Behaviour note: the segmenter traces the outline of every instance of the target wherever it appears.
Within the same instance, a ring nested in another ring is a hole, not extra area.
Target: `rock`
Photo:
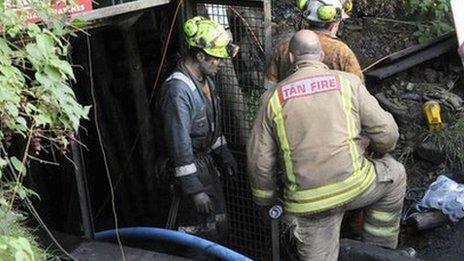
[[[409,112],[407,106],[403,106],[395,99],[392,100],[388,99],[384,93],[379,93],[374,95],[377,99],[380,105],[387,111],[388,111],[394,116],[396,120],[401,122],[402,124],[406,124],[410,123],[412,117],[413,117]]]
[[[425,71],[425,77],[427,82],[432,83],[436,83],[438,80],[439,75],[438,72],[432,69],[428,68],[426,68]]]
[[[396,261],[419,260],[415,258],[414,259],[412,251],[396,250],[389,249],[353,240],[347,239],[341,239],[340,244],[340,252],[338,260],[345,261],[365,261],[369,260],[386,261]]]
[[[444,162],[446,158],[445,152],[438,147],[437,145],[432,143],[432,142],[427,141],[419,144],[415,146],[414,150],[414,154],[418,156],[418,157],[422,159],[430,162],[434,164],[438,165]]]
[[[408,83],[406,87],[406,90],[410,92],[411,91],[414,89],[415,85],[414,83]]]

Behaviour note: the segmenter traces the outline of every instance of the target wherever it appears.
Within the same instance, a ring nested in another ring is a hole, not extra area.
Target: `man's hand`
[[[363,146],[364,150],[368,150],[366,149],[368,148],[370,144],[370,140],[367,136],[363,135],[361,135],[360,137],[362,148]]]
[[[238,173],[238,166],[232,154],[227,147],[223,146],[215,150],[215,157],[216,161],[218,164],[221,171],[231,176],[232,176]]]
[[[230,176],[233,176],[237,174],[238,172],[238,166],[234,158],[232,157],[230,161],[224,163],[224,169],[226,173]]]
[[[196,208],[197,212],[203,214],[210,214],[213,210],[213,205],[211,200],[209,196],[204,192],[202,192],[192,195],[192,199]]]

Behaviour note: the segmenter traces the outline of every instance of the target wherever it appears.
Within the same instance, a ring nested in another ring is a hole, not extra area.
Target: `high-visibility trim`
[[[175,177],[181,177],[193,174],[197,172],[197,168],[195,164],[193,163],[187,165],[176,167],[175,170]]]
[[[400,213],[398,211],[392,212],[387,212],[375,210],[369,210],[367,213],[367,215],[371,218],[375,220],[375,222],[384,223],[390,223],[399,221],[400,217]]]
[[[288,191],[286,190],[284,195],[286,200],[303,202],[314,201],[326,198],[332,197],[336,197],[336,195],[342,194],[357,188],[364,183],[366,179],[372,179],[372,177],[367,177],[367,175],[375,176],[373,165],[371,162],[366,160],[363,168],[357,171],[350,176],[344,180],[316,188],[298,191]]]
[[[180,72],[175,72],[169,76],[166,80],[166,82],[167,82],[173,79],[179,80],[183,82],[188,86],[191,91],[195,91],[197,90],[196,86],[192,80],[187,76],[184,74]]]
[[[359,155],[356,144],[354,141],[356,134],[355,125],[352,112],[353,103],[352,102],[352,90],[351,85],[343,76],[341,80],[342,84],[341,92],[342,96],[343,108],[345,115],[346,125],[348,132],[348,140],[349,152],[352,159],[353,169],[353,173],[354,173],[361,168],[361,164],[359,160]]]
[[[277,129],[277,134],[280,146],[282,153],[284,163],[286,176],[287,176],[288,186],[287,186],[289,190],[293,191],[297,189],[296,180],[293,168],[293,164],[291,154],[291,150],[286,131],[283,117],[282,106],[279,98],[278,91],[275,91],[273,95],[270,100],[270,106],[272,111],[274,115],[274,121],[276,125]]]
[[[357,196],[365,191],[372,183],[375,179],[375,169],[373,164],[369,164],[367,172],[362,181],[348,190],[341,192],[339,190],[339,194],[332,194],[328,189],[327,191],[329,192],[326,197],[315,196],[314,198],[309,198],[305,201],[301,202],[294,202],[288,201],[285,197],[284,202],[285,210],[290,213],[299,214],[308,214],[320,212],[340,206],[341,206],[353,200]],[[321,189],[326,186],[317,188],[317,189]]]
[[[393,226],[384,227],[380,226],[376,226],[366,222],[363,227],[363,230],[368,233],[374,236],[381,237],[397,237],[399,232],[399,223],[398,223]]]
[[[211,147],[212,150],[214,150],[226,144],[227,144],[226,139],[223,135],[219,137],[218,137],[214,144]]]
[[[351,201],[357,196],[366,190],[375,180],[375,169],[373,163],[367,160],[362,161],[358,151],[357,145],[354,140],[357,134],[354,115],[353,116],[352,92],[350,83],[345,79],[341,77],[342,87],[340,90],[348,135],[347,140],[353,168],[352,175],[344,180],[316,188],[299,191],[285,191],[285,200],[284,205],[287,211],[295,214],[320,212],[326,210],[345,204]]]
[[[274,190],[266,190],[254,188],[251,188],[252,194],[255,197],[259,198],[268,199],[274,197]]]

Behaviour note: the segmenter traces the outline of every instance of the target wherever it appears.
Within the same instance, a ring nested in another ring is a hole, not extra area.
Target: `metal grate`
[[[266,55],[264,45],[266,41],[264,24],[265,20],[264,3],[260,1],[234,1],[234,5],[217,4],[212,1],[203,1],[203,3],[197,3],[196,8],[197,14],[202,15],[218,22],[229,28],[235,43],[238,43],[241,49],[238,57],[232,60],[224,61],[220,72],[217,77],[217,84],[223,107],[223,123],[224,133],[239,165],[240,172],[234,180],[225,180],[224,189],[226,196],[228,213],[230,218],[229,246],[234,249],[258,260],[271,260],[271,240],[270,227],[263,224],[252,201],[246,170],[246,155],[245,146],[255,114],[260,102],[260,98],[265,89],[264,71]]]

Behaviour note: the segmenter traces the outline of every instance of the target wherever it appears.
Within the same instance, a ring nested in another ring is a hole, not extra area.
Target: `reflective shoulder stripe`
[[[276,90],[270,100],[270,105],[273,115],[273,119],[276,126],[279,143],[280,147],[283,157],[285,169],[285,173],[287,178],[288,189],[292,191],[297,189],[296,179],[294,174],[293,163],[291,155],[291,150],[286,131],[285,124],[283,116],[283,109],[279,97],[278,90]]]
[[[175,72],[169,76],[166,80],[166,82],[167,82],[173,79],[179,80],[183,82],[188,86],[191,91],[196,91],[197,89],[195,85],[191,79],[184,74],[180,72]]]
[[[193,163],[190,164],[181,166],[175,168],[175,177],[180,177],[189,175],[193,174],[197,172],[197,168],[195,164]]]
[[[214,144],[211,147],[212,150],[214,150],[222,146],[223,145],[227,144],[225,137],[223,135],[219,137],[218,137]]]
[[[258,198],[262,198],[266,199],[274,197],[274,190],[265,190],[251,187],[252,194],[253,196]]]
[[[349,152],[352,160],[353,168],[353,172],[355,172],[361,168],[361,163],[359,160],[359,155],[358,151],[357,146],[354,140],[356,137],[356,133],[355,124],[353,116],[353,109],[352,90],[350,82],[349,83],[345,77],[341,77],[340,81],[342,84],[341,92],[342,96],[343,109],[345,114],[346,126],[348,134],[348,140]]]

